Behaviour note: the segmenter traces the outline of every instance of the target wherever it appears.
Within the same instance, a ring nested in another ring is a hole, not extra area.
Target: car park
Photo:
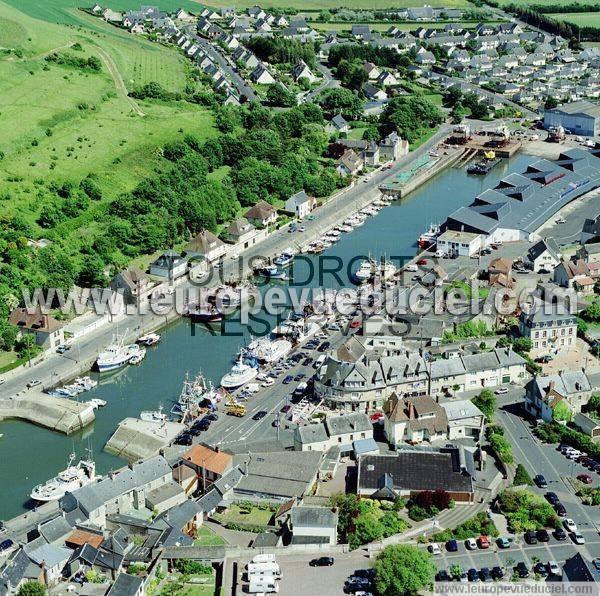
[[[332,557],[325,556],[323,557],[315,558],[310,561],[309,565],[314,567],[325,566],[332,566],[334,563],[334,558]]]

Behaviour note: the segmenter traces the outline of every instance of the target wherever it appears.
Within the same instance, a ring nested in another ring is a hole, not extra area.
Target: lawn
[[[295,8],[302,11],[311,10],[319,10],[337,8],[357,9],[361,8],[369,10],[412,7],[417,5],[414,0],[396,0],[394,3],[389,0],[347,0],[343,1],[339,0],[268,0],[260,3],[261,7],[266,10],[271,8],[278,9]],[[443,4],[445,8],[473,7],[467,0],[445,0]],[[215,7],[229,6],[232,4],[225,0],[204,0],[202,4]],[[237,9],[244,9],[255,5],[257,0],[242,0],[234,3]],[[22,0],[12,0],[17,2]]]
[[[569,22],[581,26],[600,27],[600,12],[583,12],[579,13],[570,13],[566,14],[562,13],[554,13],[546,15],[558,21]]]
[[[240,524],[245,524],[257,526],[267,526],[273,514],[273,512],[269,509],[260,509],[257,507],[252,507],[249,513],[244,512],[239,504],[232,504],[225,513],[215,515],[215,519],[224,525],[229,523]]]
[[[221,536],[217,535],[214,531],[209,528],[205,526],[201,526],[196,534],[196,538],[194,544],[197,546],[217,546],[222,545],[227,543]]]

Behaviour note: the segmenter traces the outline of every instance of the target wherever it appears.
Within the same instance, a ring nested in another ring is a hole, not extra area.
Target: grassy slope
[[[563,21],[573,23],[580,26],[600,27],[600,12],[587,13],[583,12],[583,13],[559,13],[547,15],[558,21]]]
[[[300,10],[318,10],[336,8],[345,8],[352,9],[363,8],[368,10],[377,9],[392,8],[413,7],[422,4],[413,0],[265,0],[257,3],[265,9],[271,8],[286,8],[291,7]],[[466,0],[444,0],[443,5],[448,8],[473,6]],[[233,4],[225,0],[203,0],[202,4],[215,7],[228,6]],[[242,9],[253,6],[257,4],[256,0],[241,0],[234,3],[237,9]]]
[[[211,114],[203,108],[185,103],[167,105],[145,102],[141,104],[145,117],[135,116],[128,101],[117,93],[115,83],[104,66],[101,74],[90,73],[52,64],[49,70],[44,70],[43,52],[79,41],[87,54],[94,54],[98,43],[115,59],[120,69],[118,50],[125,52],[126,44],[133,44],[139,56],[149,55],[146,68],[143,73],[144,80],[152,80],[154,76],[166,84],[167,79],[160,76],[159,62],[170,67],[171,88],[178,88],[185,82],[184,61],[175,51],[164,48],[146,53],[146,47],[133,37],[125,42],[107,33],[105,38],[92,35],[86,30],[57,25],[32,19],[0,2],[0,32],[3,23],[10,22],[13,37],[25,51],[25,57],[0,56],[0,149],[6,156],[0,163],[0,197],[10,196],[10,200],[0,201],[0,213],[18,212],[33,221],[40,207],[37,192],[40,182],[71,180],[77,182],[91,172],[96,173],[105,198],[110,199],[131,188],[143,177],[150,174],[160,159],[156,147],[181,135],[180,129],[205,137],[213,133]],[[91,211],[65,226],[74,230],[80,225],[94,229],[93,215]],[[78,109],[82,103],[95,109]],[[23,181],[11,182],[13,176],[21,177]],[[46,136],[45,129],[51,129],[51,136]],[[94,205],[92,209],[101,209],[103,205]]]

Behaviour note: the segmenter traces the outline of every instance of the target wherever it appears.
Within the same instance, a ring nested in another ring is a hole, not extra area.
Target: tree
[[[104,269],[105,265],[102,259],[96,254],[91,254],[85,256],[80,270],[78,274],[77,282],[79,286],[89,288],[97,287],[100,288],[104,287],[106,281],[106,277],[104,273]]]
[[[297,105],[297,99],[295,94],[287,89],[283,84],[274,84],[269,87],[266,96],[267,101],[271,106],[284,107],[291,107]]]
[[[515,339],[513,343],[513,350],[521,354],[530,352],[533,347],[532,339],[524,337],[520,337]]]
[[[563,398],[553,409],[552,414],[554,420],[559,421],[570,422],[572,419],[572,412],[565,400]]]
[[[559,104],[557,99],[551,96],[548,96],[545,102],[544,107],[546,110],[549,110],[557,108]]]
[[[322,93],[319,99],[319,104],[330,117],[340,113],[346,118],[357,119],[362,114],[362,101],[356,93],[348,89],[340,88],[328,89]]]
[[[515,473],[515,477],[513,483],[513,485],[517,486],[522,485],[534,485],[530,475],[522,464],[518,464]]]
[[[18,591],[18,596],[44,596],[46,592],[46,587],[38,581],[28,581],[21,585]]]
[[[496,398],[494,394],[489,390],[485,389],[480,392],[478,396],[472,399],[473,404],[482,411],[488,421],[490,421],[493,417],[494,412],[496,408]]]
[[[413,546],[403,545],[392,545],[385,548],[383,552],[379,554],[375,563],[375,586],[378,593],[388,596],[405,596],[415,594],[425,588],[430,588],[433,584],[436,568],[429,553]]]

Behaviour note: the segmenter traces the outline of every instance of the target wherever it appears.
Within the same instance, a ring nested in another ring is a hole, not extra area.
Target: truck
[[[279,565],[274,561],[267,561],[263,562],[250,562],[247,566],[247,574],[250,581],[253,577],[270,576],[276,578],[281,577],[281,571]]]
[[[548,129],[548,133],[547,142],[554,142],[559,143],[565,140],[566,136],[565,133],[565,129],[561,125],[557,126],[552,126]]]
[[[251,561],[253,563],[265,563],[276,562],[275,555],[273,554],[269,554],[265,553],[263,554],[259,554],[254,556]]]
[[[226,406],[226,414],[241,417],[245,416],[246,412],[246,406],[237,401],[231,394],[227,397]]]

